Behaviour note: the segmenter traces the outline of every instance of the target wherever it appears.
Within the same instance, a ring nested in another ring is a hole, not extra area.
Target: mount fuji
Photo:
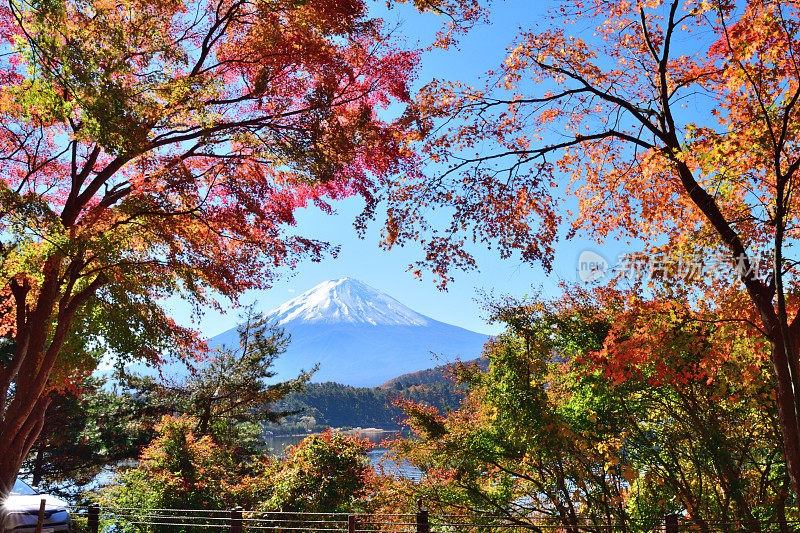
[[[344,278],[323,282],[266,314],[268,321],[286,330],[292,337],[286,352],[273,363],[278,379],[289,379],[319,363],[319,369],[312,378],[313,382],[333,381],[347,385],[363,387],[377,386],[399,375],[426,369],[459,359],[468,360],[479,357],[488,336],[438,321],[414,311],[388,295],[356,279]],[[211,339],[209,346],[238,346],[238,334],[235,327]]]

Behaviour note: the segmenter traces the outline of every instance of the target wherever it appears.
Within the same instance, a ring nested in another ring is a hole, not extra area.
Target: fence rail
[[[249,511],[238,508],[226,510],[174,509],[151,509],[89,506],[71,508],[73,519],[85,524],[88,533],[100,533],[101,524],[111,526],[136,526],[157,528],[163,531],[204,531],[226,533],[266,532],[279,533],[311,532],[334,533],[521,533],[529,531],[536,533],[599,533],[642,532],[677,533],[695,531],[690,524],[683,522],[677,514],[666,515],[663,520],[644,522],[630,521],[624,524],[600,524],[587,522],[570,525],[549,521],[545,518],[533,520],[516,521],[507,517],[431,514],[426,510],[408,514],[372,514],[314,513]],[[714,523],[712,531],[736,533],[750,530],[739,525]],[[776,523],[764,523],[762,531],[766,533],[781,531]],[[790,523],[788,531],[796,531],[800,523]]]

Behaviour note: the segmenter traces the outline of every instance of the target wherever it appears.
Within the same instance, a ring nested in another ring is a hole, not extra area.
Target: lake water
[[[358,437],[369,440],[377,448],[385,448],[386,441],[398,435],[398,433],[390,431],[374,429],[360,429],[358,428],[353,430],[341,431],[342,434]],[[268,448],[275,453],[282,453],[287,446],[293,446],[299,443],[310,435],[276,435],[264,437]]]

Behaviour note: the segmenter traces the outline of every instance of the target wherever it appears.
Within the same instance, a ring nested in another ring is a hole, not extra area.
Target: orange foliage
[[[219,306],[218,296],[235,300],[243,291],[268,287],[281,268],[292,268],[301,257],[318,260],[336,248],[286,229],[295,224],[294,210],[312,205],[329,212],[333,201],[357,194],[373,205],[378,184],[409,165],[413,155],[400,143],[400,122],[381,119],[381,110],[391,104],[406,104],[418,53],[398,47],[380,20],[370,18],[363,0],[309,0],[186,2],[179,0],[19,1],[0,8],[0,202],[0,254],[2,266],[0,329],[10,355],[0,359],[0,498],[39,431],[49,389],[67,386],[97,362],[88,352],[99,348],[122,357],[137,357],[157,366],[165,355],[197,357],[205,347],[197,332],[177,325],[161,307],[168,298],[184,297],[198,310],[204,305]]]
[[[513,256],[551,268],[557,237],[586,237],[600,243],[611,237],[643,249],[644,254],[703,265],[720,256],[731,271],[720,277],[703,277],[688,273],[673,277],[661,273],[650,285],[635,282],[634,286],[662,298],[676,298],[731,324],[732,336],[758,333],[767,341],[776,382],[775,392],[789,468],[796,493],[800,495],[800,371],[800,274],[791,247],[800,234],[800,138],[800,9],[796,3],[779,0],[669,0],[567,0],[551,12],[551,25],[518,35],[498,71],[488,72],[483,86],[435,80],[420,92],[409,115],[419,127],[408,136],[436,166],[394,181],[387,196],[392,216],[384,246],[389,247],[419,239],[426,254],[412,269],[430,268],[446,286],[452,269],[477,267],[469,248],[475,243],[496,245],[502,258]],[[442,226],[429,216],[432,205],[453,216]],[[670,304],[654,303],[641,317],[669,313]],[[658,339],[657,325],[647,338]]]

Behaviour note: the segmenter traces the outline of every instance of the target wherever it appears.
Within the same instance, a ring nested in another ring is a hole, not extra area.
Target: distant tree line
[[[295,415],[288,417],[279,424],[270,424],[268,429],[274,433],[283,434],[323,429],[329,427],[372,427],[384,429],[401,429],[403,417],[401,403],[405,401],[426,404],[443,412],[457,409],[462,400],[464,387],[445,379],[439,382],[430,382],[422,384],[411,382],[395,381],[391,387],[379,387],[365,388],[348,386],[332,382],[317,384],[307,384],[304,392],[292,393],[272,406],[276,411],[303,411]]]

